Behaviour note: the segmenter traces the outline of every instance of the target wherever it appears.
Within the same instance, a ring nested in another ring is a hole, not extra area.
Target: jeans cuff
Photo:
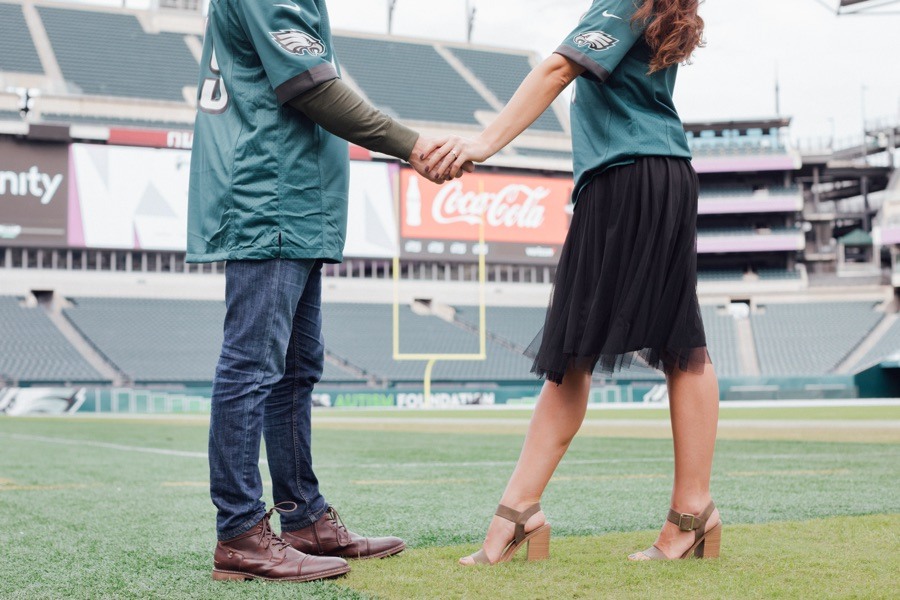
[[[251,529],[262,520],[266,513],[265,510],[260,510],[255,516],[250,518],[240,525],[229,530],[221,531],[217,531],[217,537],[218,541],[228,541],[245,533]]]
[[[320,502],[314,507],[304,513],[304,519],[296,521],[288,521],[285,515],[281,515],[281,531],[297,531],[306,528],[319,520],[324,515],[330,505],[320,495]]]

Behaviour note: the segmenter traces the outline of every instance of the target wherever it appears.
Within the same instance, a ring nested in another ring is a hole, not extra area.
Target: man
[[[347,140],[408,161],[424,175],[423,158],[436,146],[368,105],[340,81],[324,0],[211,0],[203,52],[191,172],[187,262],[227,261],[224,341],[214,380],[209,443],[211,497],[218,510],[213,579],[308,581],[345,574],[350,568],[345,559],[391,556],[406,548],[399,538],[366,538],[348,531],[320,493],[310,453],[311,394],[323,371],[324,349],[321,331],[321,264],[341,262],[346,228],[349,164]],[[266,512],[258,463],[263,433],[276,506]],[[268,521],[274,509],[281,513],[282,535],[276,537]]]

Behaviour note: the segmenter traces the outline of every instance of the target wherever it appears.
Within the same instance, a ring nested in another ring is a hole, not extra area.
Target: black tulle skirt
[[[594,177],[580,193],[560,258],[544,326],[525,353],[534,360],[532,373],[560,384],[566,371],[571,368],[609,375],[636,362],[670,373],[674,368],[701,373],[710,361],[696,290],[697,282],[696,226],[699,179],[688,160],[668,157],[644,157],[629,165],[614,167]]]

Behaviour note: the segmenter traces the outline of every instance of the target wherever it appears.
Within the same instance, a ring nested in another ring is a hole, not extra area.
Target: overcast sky
[[[829,137],[834,129],[839,138],[858,135],[862,127],[863,99],[868,120],[885,119],[900,123],[900,14],[874,16],[836,16],[820,3],[836,6],[839,0],[708,0],[701,5],[701,15],[707,20],[707,47],[696,52],[694,64],[681,70],[675,100],[684,120],[695,121],[774,116],[776,70],[781,83],[781,114],[794,117],[794,137]],[[473,42],[532,50],[544,57],[551,53],[589,7],[591,0],[469,0],[478,10]],[[394,27],[395,34],[441,40],[465,41],[465,0],[397,0]],[[387,0],[327,0],[334,28],[383,33],[387,31]],[[145,6],[153,0],[86,0],[90,2]],[[900,2],[892,7],[900,13]]]
[[[814,0],[707,0],[700,9],[706,21],[708,46],[695,54],[694,64],[680,71],[676,102],[684,120],[714,120],[775,115],[776,68],[780,78],[782,114],[794,117],[794,137],[830,136],[833,126],[839,137],[855,135],[861,130],[863,85],[868,119],[883,118],[900,121],[900,15],[837,17]],[[473,42],[528,49],[545,56],[552,52],[591,4],[590,0],[471,0],[478,9]],[[465,0],[397,0],[394,34],[460,41],[465,39]],[[387,31],[387,0],[328,0],[333,28],[375,32]],[[835,6],[838,0],[822,0]]]

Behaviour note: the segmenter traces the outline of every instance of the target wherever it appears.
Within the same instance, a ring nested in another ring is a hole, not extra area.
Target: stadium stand
[[[839,364],[867,335],[883,316],[871,302],[816,302],[797,304],[769,304],[760,312],[750,315],[762,375],[794,376],[824,374],[832,372]]]
[[[698,270],[698,281],[738,281],[744,279],[744,271],[737,269],[711,269],[707,270]]]
[[[390,353],[385,353],[385,341],[392,339],[392,306],[384,304],[327,304],[323,305],[325,341],[329,351],[369,374],[391,381],[421,381],[424,373],[425,361],[395,361]],[[406,354],[432,353],[473,354],[478,353],[478,338],[469,331],[433,316],[416,315],[408,306],[400,306],[400,352]],[[438,361],[433,372],[433,380],[440,381],[466,382],[473,381],[528,381],[534,379],[530,374],[530,362],[523,356],[488,339],[488,356],[486,361]]]
[[[787,227],[772,227],[764,229],[759,229],[752,227],[720,227],[718,228],[702,228],[698,230],[698,236],[702,237],[723,236],[765,235],[792,235],[797,233],[798,229]]]
[[[796,270],[768,269],[758,269],[757,274],[761,280],[798,280],[802,278],[801,272]]]
[[[492,110],[490,106],[447,62],[432,45],[399,42],[342,36],[335,36],[335,45],[343,67],[371,101],[387,112],[405,120],[479,125],[474,112]],[[394,83],[399,72],[408,80],[417,82],[415,86],[398,86]]]
[[[0,364],[0,379],[22,383],[108,383],[79,353],[53,324],[40,307],[23,307],[20,298],[0,295]]]
[[[738,340],[733,316],[720,314],[715,306],[703,305],[701,309],[707,340],[707,347],[718,376],[723,377],[739,376],[744,374],[738,354]]]
[[[223,302],[180,300],[94,298],[74,298],[73,302],[75,306],[64,310],[64,314],[106,359],[138,383],[180,382],[187,383],[211,382],[222,341],[222,325],[225,313]],[[327,361],[323,380],[335,382],[363,382],[364,378]]]
[[[879,363],[892,356],[900,354],[900,319],[897,319],[890,328],[870,350],[865,355],[855,366],[856,369],[863,369]]]
[[[501,339],[523,350],[529,346],[543,325],[546,309],[539,307],[497,307],[491,306],[486,308],[486,319],[488,334]],[[476,330],[479,326],[479,311],[477,307],[471,306],[457,306],[456,320],[468,327]]]
[[[7,71],[36,74],[43,74],[43,69],[38,54],[25,20],[21,5],[11,4],[0,4],[0,71]]]
[[[43,22],[64,78],[82,94],[124,97],[184,102],[183,88],[197,85],[198,64],[185,42],[182,34],[167,32],[148,35],[134,15],[39,6],[38,11]]]
[[[489,335],[503,340],[512,344],[519,349],[527,348],[543,325],[546,309],[542,307],[487,307],[486,316]],[[701,311],[707,329],[708,345],[718,372],[722,376],[740,376],[742,372],[737,352],[737,340],[732,317],[718,314],[714,306],[702,306]],[[615,375],[615,379],[661,379],[661,373],[640,364],[634,364],[629,368]],[[478,328],[478,311],[476,307],[457,307],[457,320],[472,328]]]
[[[783,154],[787,152],[787,148],[777,129],[773,128],[765,134],[761,129],[751,129],[743,134],[733,130],[716,131],[710,130],[704,130],[697,133],[689,131],[688,136],[690,146],[693,153],[706,156]]]
[[[103,298],[72,298],[73,307],[64,309],[64,314],[79,331],[108,361],[137,382],[202,382],[211,380],[221,345],[224,303],[184,300],[125,299]]]
[[[533,67],[530,62],[527,54],[509,54],[503,53],[454,47],[449,49],[477,78],[485,84],[501,103],[505,104],[510,100],[524,78],[529,74]],[[532,128],[536,130],[562,132],[563,128],[559,120],[551,108],[546,111],[535,123]]]
[[[114,127],[124,127],[148,129],[183,130],[193,130],[193,122],[163,121],[158,121],[109,117],[101,117],[64,113],[54,113],[44,112],[41,119],[45,122],[57,122],[61,123],[94,125]]]

